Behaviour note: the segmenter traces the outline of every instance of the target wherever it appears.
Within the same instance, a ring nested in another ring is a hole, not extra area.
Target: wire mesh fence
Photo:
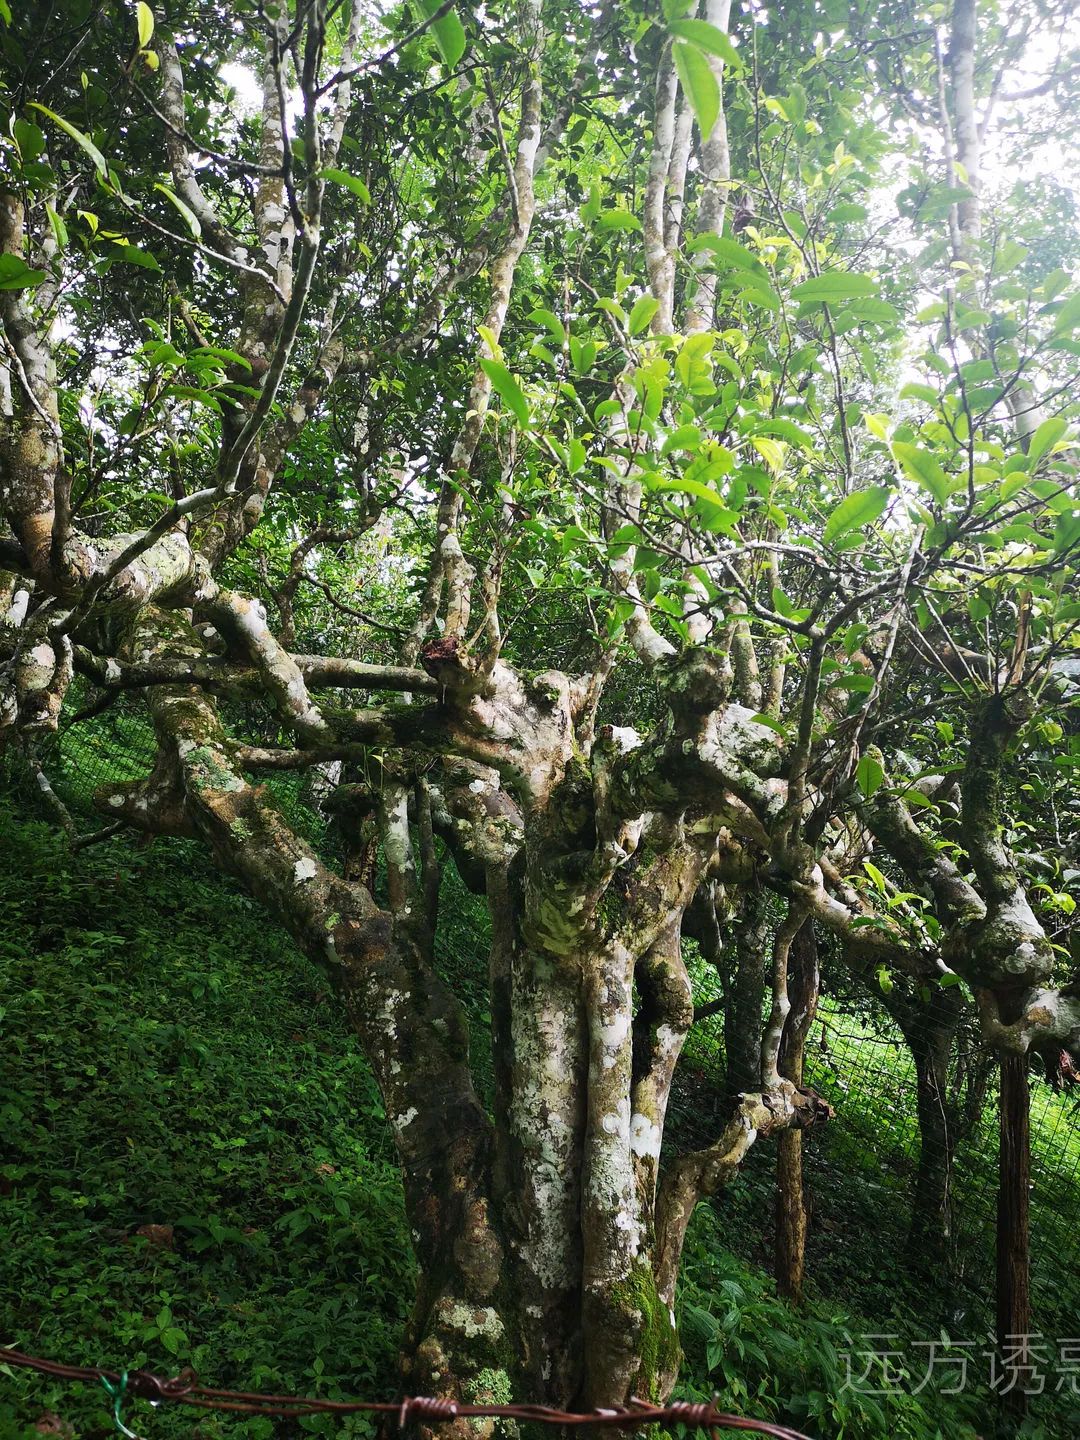
[[[854,1004],[841,983],[832,993],[827,982],[806,1050],[805,1082],[832,1104],[838,1118],[804,1146],[810,1217],[807,1275],[825,1293],[859,1293],[866,1313],[889,1307],[898,1291],[949,1332],[987,1330],[992,1326],[998,1144],[996,1058],[980,1044],[971,1014],[962,1014],[949,1041],[940,1125],[928,1125],[920,1112],[919,1076],[914,1047],[921,1037],[903,1031],[883,1004],[864,994]],[[1049,1335],[1080,1334],[1080,1307],[1073,1281],[1080,1259],[1080,1095],[1055,1090],[1033,1071],[1030,1076],[1032,1293],[1036,1326]],[[79,724],[65,726],[39,755],[55,791],[76,816],[108,814],[108,786],[146,776],[154,763],[156,738],[137,697],[121,697],[109,709]],[[719,1011],[694,1025],[686,1045],[671,1099],[666,1144],[681,1150],[714,1141],[731,1111],[726,1076],[722,983],[690,946],[689,956],[698,1004],[716,1000]],[[473,1027],[473,1062],[481,1095],[490,1100],[492,1081],[487,990],[487,913],[447,866],[436,947],[437,963],[465,1002]],[[718,1198],[733,1250],[770,1266],[775,1152],[765,1145],[752,1151],[739,1183]],[[309,777],[287,772],[270,777],[268,787],[292,824],[333,862],[336,828],[321,811]],[[916,1209],[921,1173],[929,1167],[939,1176],[935,1245],[918,1228]],[[245,740],[271,743],[278,737],[275,717],[246,711],[244,717],[224,717]],[[85,698],[73,695],[68,718]]]

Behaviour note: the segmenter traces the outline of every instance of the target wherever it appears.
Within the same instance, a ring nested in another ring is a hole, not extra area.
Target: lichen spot
[[[640,1157],[659,1158],[662,1136],[659,1125],[655,1124],[643,1113],[637,1112],[632,1115],[630,1122],[630,1146],[632,1153]]]
[[[316,861],[310,857],[304,857],[296,861],[294,868],[294,883],[298,886],[314,878],[317,872]]]

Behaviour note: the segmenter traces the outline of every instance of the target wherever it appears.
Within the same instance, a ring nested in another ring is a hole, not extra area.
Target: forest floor
[[[331,993],[286,937],[192,845],[174,840],[141,847],[119,838],[74,857],[50,826],[0,808],[0,1271],[0,1342],[66,1362],[171,1373],[190,1365],[207,1384],[380,1400],[394,1394],[396,1350],[412,1286],[412,1266],[398,1174],[377,1089]],[[898,1225],[874,1184],[859,1185],[859,1156],[878,1120],[853,1097],[839,1150],[810,1159],[818,1197],[810,1259],[810,1298],[799,1313],[778,1300],[766,1270],[771,1154],[759,1156],[749,1176],[712,1207],[699,1207],[689,1238],[678,1309],[686,1360],[679,1393],[799,1427],[818,1440],[989,1436],[994,1430],[995,1403],[975,1374],[960,1395],[863,1394],[858,1384],[866,1335],[919,1334],[950,1304],[948,1287],[912,1270]],[[103,1392],[9,1370],[0,1363],[0,1440],[35,1440],[43,1432],[102,1440],[114,1430]],[[371,1434],[366,1418],[311,1417],[282,1427],[263,1417],[227,1417],[135,1404],[124,1418],[145,1440],[267,1440],[281,1433]],[[1039,1403],[1034,1420],[997,1432],[1060,1440],[1080,1434],[1080,1409],[1063,1394]],[[460,906],[453,911],[443,954],[461,957],[471,932]],[[471,1001],[480,1047],[485,1019],[479,984]],[[707,1053],[691,1066],[698,1088],[709,1079]]]

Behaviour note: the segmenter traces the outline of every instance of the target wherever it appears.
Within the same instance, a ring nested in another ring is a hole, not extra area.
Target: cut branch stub
[[[493,687],[487,675],[481,673],[476,662],[459,639],[452,635],[430,640],[423,645],[419,657],[422,668],[439,683],[443,699],[456,698],[467,699],[480,694],[492,694]]]

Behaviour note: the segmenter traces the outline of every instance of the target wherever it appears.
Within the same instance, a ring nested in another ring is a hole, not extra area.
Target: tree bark
[[[730,985],[725,995],[724,1020],[724,1038],[726,1065],[725,1088],[731,1098],[757,1089],[761,1081],[761,1039],[766,967],[770,951],[767,915],[767,892],[760,890],[746,892],[732,927],[734,962]]]
[[[805,1250],[808,1226],[808,1212],[805,1198],[802,1159],[802,1131],[796,1128],[783,1131],[778,1138],[775,1251],[774,1256],[778,1293],[797,1306],[802,1301],[805,1267]],[[812,920],[807,918],[795,936],[790,949],[789,997],[791,1008],[782,1038],[779,1062],[780,1074],[801,1086],[803,1082],[805,1044],[817,1009],[819,978],[816,938]]]
[[[952,1165],[956,1140],[953,1109],[948,1098],[948,1070],[952,1044],[959,1018],[961,998],[956,986],[935,993],[929,1007],[919,1011],[905,1032],[916,1067],[916,1097],[920,1139],[920,1155],[914,1195],[911,1226],[912,1252],[919,1260],[934,1263],[945,1258],[952,1233]]]

